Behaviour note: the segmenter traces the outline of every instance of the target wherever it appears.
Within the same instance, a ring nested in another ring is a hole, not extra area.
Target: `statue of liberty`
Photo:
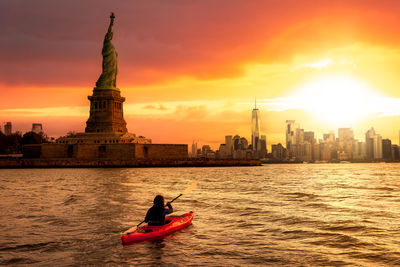
[[[96,89],[116,89],[117,63],[117,53],[111,41],[113,36],[112,28],[114,21],[114,17],[115,19],[114,13],[111,13],[110,18],[110,24],[107,32],[104,39],[102,53],[103,58],[102,67],[102,72],[99,78],[96,83]]]

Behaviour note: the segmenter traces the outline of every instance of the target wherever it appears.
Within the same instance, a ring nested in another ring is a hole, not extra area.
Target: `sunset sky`
[[[363,140],[367,130],[373,125],[376,132],[398,144],[400,125],[400,1],[306,1],[258,0],[248,1],[223,0],[175,1],[123,1],[3,0],[0,4],[0,121],[12,121],[14,131],[29,131],[33,122],[43,123],[44,131],[50,136],[58,137],[70,131],[83,132],[89,113],[88,98],[101,72],[101,50],[111,11],[116,12],[113,43],[118,53],[118,72],[117,85],[126,99],[124,113],[129,131],[152,139],[154,143],[189,143],[210,144],[214,148],[224,141],[224,136],[238,134],[250,140],[251,111],[256,97],[261,115],[261,132],[267,136],[268,147],[273,143],[285,143],[285,119],[297,120],[302,128],[315,131],[317,138],[322,138],[322,134],[341,127],[352,127],[358,139]]]

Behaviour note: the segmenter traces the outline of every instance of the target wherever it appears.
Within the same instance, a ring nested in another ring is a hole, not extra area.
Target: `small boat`
[[[172,216],[165,218],[165,224],[161,226],[150,226],[146,225],[138,228],[133,232],[127,233],[121,236],[122,244],[126,244],[144,240],[159,238],[188,226],[192,221],[194,214],[193,210],[191,212],[184,214],[180,216]]]

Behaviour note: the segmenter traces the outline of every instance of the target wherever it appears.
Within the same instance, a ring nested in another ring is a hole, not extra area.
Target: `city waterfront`
[[[190,168],[88,169],[36,169],[0,170],[1,207],[0,264],[48,266],[95,265],[190,266],[280,266],[328,265],[351,266],[400,265],[398,220],[400,213],[400,175],[397,164],[376,163],[372,164],[316,164],[266,165],[259,167]],[[175,214],[180,214],[193,210],[195,215],[192,225],[163,239],[125,246],[121,246],[120,233],[142,221],[147,209],[151,206],[155,194],[162,193],[167,200],[174,198],[195,180],[198,184],[198,188],[174,203]]]

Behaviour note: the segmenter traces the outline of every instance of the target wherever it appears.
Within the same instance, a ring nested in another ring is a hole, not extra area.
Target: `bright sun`
[[[319,119],[328,124],[343,127],[349,127],[354,123],[360,121],[373,112],[373,106],[370,104],[376,102],[380,97],[369,85],[355,78],[347,76],[327,76],[312,81],[300,87],[290,98],[292,103],[299,108],[307,111],[311,113]]]

